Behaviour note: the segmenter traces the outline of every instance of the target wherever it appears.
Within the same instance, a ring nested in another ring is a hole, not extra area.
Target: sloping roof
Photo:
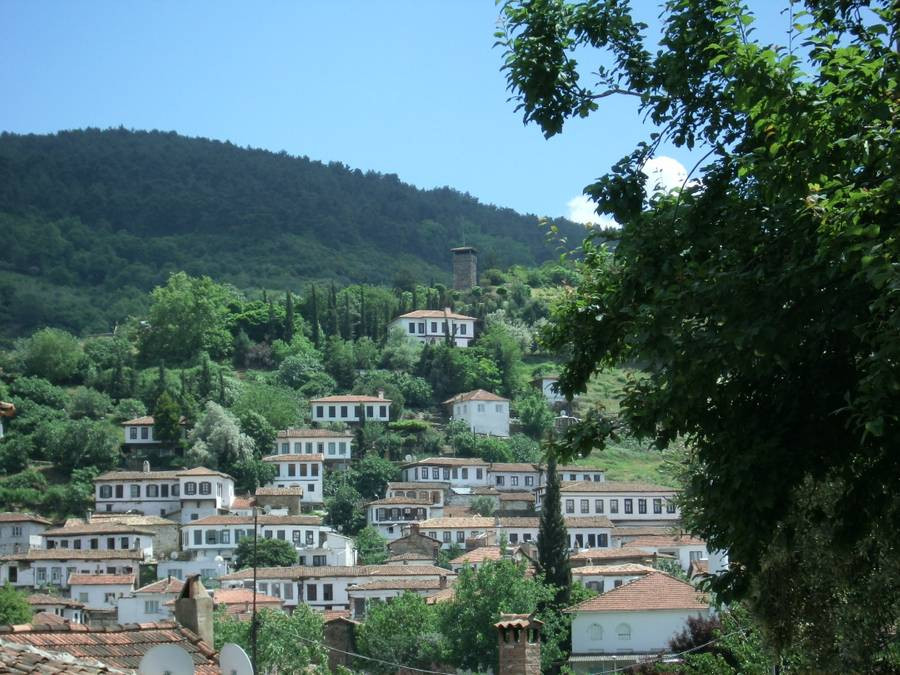
[[[252,497],[234,497],[228,509],[231,510],[246,510],[252,508],[256,500]]]
[[[426,596],[426,604],[431,605],[443,602],[449,602],[455,598],[455,586],[449,586]]]
[[[170,527],[178,527],[178,523],[162,517],[153,515],[123,514],[119,513],[92,513],[92,522],[115,523],[145,527],[165,526]],[[83,519],[69,519],[65,526],[83,524]]]
[[[656,571],[640,578],[587,600],[564,611],[572,613],[579,612],[610,611],[687,610],[698,610],[709,609],[709,601],[707,596],[699,592],[689,583],[677,579],[661,572]]]
[[[258,515],[258,525],[301,525],[318,526],[322,524],[322,518],[318,516],[302,515]],[[215,525],[253,525],[253,516],[231,515],[219,515],[217,516],[210,516],[185,523],[183,527]]]
[[[382,403],[389,404],[393,401],[389,399],[376,396],[360,395],[352,394],[350,395],[335,395],[314,399],[310,399],[310,404],[319,403],[353,403],[357,402],[370,403]]]
[[[387,490],[410,490],[421,489],[425,490],[430,489],[447,489],[451,483],[447,482],[411,482],[396,481],[387,483]],[[411,464],[406,466],[412,466]]]
[[[482,546],[466,552],[450,561],[451,564],[480,563],[487,561],[500,560],[502,556],[500,546]]]
[[[125,671],[111,668],[93,659],[76,659],[70,655],[41,649],[28,645],[8,642],[0,640],[0,672],[7,673],[39,673],[43,675],[71,674],[82,675],[91,675],[99,673],[124,673]],[[42,625],[49,625],[48,621]],[[60,617],[55,617],[64,622]]]
[[[476,321],[475,317],[456,313],[446,310],[429,310],[415,310],[399,316],[394,320],[401,319],[444,319],[467,320]]]
[[[181,592],[184,586],[184,581],[172,577],[158,580],[136,590],[135,593],[148,593],[171,594],[177,594]]]
[[[610,493],[639,493],[660,492],[674,494],[678,491],[674,488],[641,482],[592,481],[561,481],[560,492],[565,493],[593,493],[597,492]]]
[[[429,561],[433,559],[429,554],[425,553],[408,552],[408,553],[393,555],[387,559],[387,563],[394,562],[412,561],[414,560],[419,561],[424,560]]]
[[[298,486],[293,487],[258,487],[255,493],[257,497],[264,496],[298,496],[302,497],[303,493],[303,488]]]
[[[217,476],[233,480],[231,476],[220,472],[203,467],[197,467],[189,470],[139,471],[108,471],[96,477],[93,481],[136,480],[147,480],[176,479],[180,477],[197,476]]]
[[[139,527],[135,525],[117,523],[113,522],[95,522],[77,525],[68,525],[61,527],[46,530],[43,534],[45,536],[70,536],[96,534],[139,534],[152,536],[154,532]]]
[[[75,608],[80,608],[84,606],[82,602],[69,598],[64,598],[47,594],[29,594],[26,599],[29,604],[35,607],[56,605]]]
[[[28,513],[8,512],[0,513],[0,522],[34,522],[42,524],[51,525],[51,521],[44,518],[43,517]]]
[[[115,574],[71,574],[68,578],[68,583],[70,586],[79,585],[133,585],[135,581],[134,574],[117,575]]]
[[[434,518],[423,521],[419,523],[420,529],[472,528],[479,529],[494,528],[495,524],[494,518],[478,516],[470,517],[452,517]]]
[[[673,529],[672,525],[666,525],[664,526],[617,526],[613,534],[617,537],[637,537],[661,535],[671,535]]]
[[[705,542],[698,538],[689,535],[681,536],[653,535],[649,535],[636,538],[628,542],[628,546],[634,548],[641,548],[645,547],[650,548],[692,546],[701,546],[705,547]]]
[[[30,624],[35,625],[59,625],[68,623],[68,620],[54,613],[45,611],[41,611],[33,614]]]
[[[645,559],[654,557],[655,554],[637,548],[629,547],[623,547],[619,548],[598,548],[588,549],[570,554],[570,560],[608,560],[633,558],[638,559]]]
[[[509,463],[493,462],[490,467],[491,471],[496,472],[539,472],[543,470],[539,465],[532,463]]]
[[[354,436],[352,432],[346,430],[342,431],[329,429],[297,428],[288,428],[288,429],[277,431],[276,438],[347,438],[352,439]]]
[[[533,502],[535,501],[535,497],[533,493],[525,492],[500,492],[497,498],[501,501],[522,501]]]
[[[218,588],[213,591],[213,599],[214,605],[252,605],[254,597],[253,590],[244,588],[228,589]],[[262,593],[256,593],[256,600],[257,604],[275,605],[282,606],[282,599]]]
[[[605,516],[565,516],[564,520],[567,528],[614,528],[613,523]]]
[[[635,563],[620,564],[600,566],[592,566],[572,567],[571,574],[578,576],[614,576],[643,575],[657,571],[653,568],[646,565]]]
[[[432,502],[428,500],[414,498],[414,497],[397,496],[395,497],[387,497],[372,501],[367,503],[367,506],[378,505],[414,505],[431,506]]]
[[[182,470],[178,472],[180,476],[217,476],[234,480],[230,475],[204,467],[196,467],[186,470]]]
[[[341,619],[350,619],[351,615],[351,611],[342,609],[340,610],[323,610],[323,617],[324,623],[329,623],[329,622]]]
[[[156,422],[153,416],[143,416],[127,420],[121,423],[121,425],[126,426],[135,426],[152,425]]]
[[[500,621],[494,624],[494,628],[526,628],[532,625],[542,626],[544,623],[531,617],[533,615],[525,614],[500,613]]]
[[[485,401],[508,402],[508,399],[482,389],[475,390],[458,394],[444,401],[443,404],[446,405],[460,402],[475,401]]]
[[[413,462],[404,464],[403,468],[418,466],[473,466],[488,467],[489,463],[479,458],[438,457],[428,457]],[[419,485],[428,485],[426,482]]]
[[[55,549],[33,549],[20,553],[7,554],[0,557],[0,561],[67,560],[143,560],[143,553],[139,550],[116,550],[82,549],[69,549],[57,548]]]
[[[431,579],[417,578],[419,579],[384,579],[353,585],[347,588],[348,593],[354,591],[400,590],[441,590],[441,580]]]
[[[351,566],[301,566],[257,568],[257,579],[290,579],[336,577],[368,577],[381,576],[385,577],[408,576],[452,575],[449,571],[443,568],[432,565],[385,565]],[[252,579],[254,571],[250,568],[246,568],[220,577],[221,581],[231,581]]]
[[[215,652],[191,631],[171,621],[155,623],[130,624],[93,628],[83,624],[69,624],[58,626],[36,626],[30,625],[0,626],[0,642],[23,644],[67,654],[80,659],[95,659],[109,667],[127,671],[136,671],[144,654],[154,647],[163,644],[176,644],[189,653],[194,662],[196,675],[218,675],[220,671]]]
[[[276,454],[274,455],[269,455],[262,458],[262,461],[271,462],[320,462],[324,461],[324,454]]]

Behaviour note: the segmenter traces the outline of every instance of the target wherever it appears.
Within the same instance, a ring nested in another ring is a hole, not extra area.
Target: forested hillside
[[[448,188],[421,190],[401,182],[397,176],[354,170],[337,163],[325,164],[281,153],[239,148],[231,143],[183,137],[173,133],[89,129],[49,135],[0,134],[0,226],[4,235],[0,257],[0,327],[6,336],[23,334],[43,325],[58,325],[77,332],[102,332],[122,317],[146,310],[146,292],[178,270],[207,275],[243,288],[294,288],[306,280],[389,283],[399,279],[448,282],[450,273],[449,248],[464,242],[481,249],[480,269],[540,263],[555,255],[535,217],[479,203],[475,198]],[[563,230],[573,234],[577,226],[559,222]]]

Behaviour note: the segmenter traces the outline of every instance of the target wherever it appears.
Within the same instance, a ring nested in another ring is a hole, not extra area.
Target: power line
[[[724,639],[737,635],[744,635],[748,629],[744,628],[725,635],[721,635],[705,643],[693,647],[678,653],[662,654],[652,659],[637,662],[630,665],[621,667],[611,670],[604,670],[603,674],[623,672],[639,666],[656,663],[660,662],[667,659],[674,659],[716,643]]]
[[[457,675],[454,673],[450,673],[419,668],[407,665],[396,663],[343,650],[330,646],[323,642],[299,636],[293,636],[303,641],[318,645],[328,650],[371,661],[397,668],[435,675]]]

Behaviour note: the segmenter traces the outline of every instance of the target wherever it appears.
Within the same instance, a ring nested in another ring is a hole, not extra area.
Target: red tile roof
[[[453,517],[433,518],[419,523],[420,530],[458,528],[477,529],[481,530],[494,528],[495,522],[494,518],[478,516],[470,517]]]
[[[70,674],[90,675],[101,673],[123,673],[124,671],[110,668],[93,659],[76,659],[69,655],[40,649],[31,646],[0,641],[0,672],[7,673],[39,673],[43,675]]]
[[[661,572],[654,572],[643,577],[585,601],[564,611],[567,612],[620,611],[685,610],[700,610],[709,609],[709,600],[707,596],[699,592],[689,583],[677,579]]]
[[[402,465],[405,467],[420,466],[424,465],[429,466],[477,466],[486,467],[490,464],[479,458],[436,457],[430,457]],[[424,485],[432,485],[424,482],[418,485],[426,486]],[[449,485],[449,483],[442,483],[443,487]]]
[[[33,614],[31,621],[31,625],[60,625],[69,623],[69,621],[61,616],[51,612],[41,611]]]
[[[133,525],[110,522],[101,522],[95,523],[93,522],[88,524],[74,525],[67,525],[63,527],[53,528],[46,530],[43,534],[44,536],[57,537],[96,534],[138,534],[152,536],[154,532]]]
[[[322,518],[318,516],[302,515],[258,515],[258,525],[302,525],[317,526],[322,525]],[[218,516],[210,516],[185,523],[183,527],[218,525],[252,525],[254,520],[253,516],[235,515],[220,515]]]
[[[388,558],[388,562],[417,561],[433,561],[432,556],[427,553],[408,552],[406,553],[394,555]]]
[[[482,389],[475,390],[458,394],[444,401],[443,404],[446,405],[460,402],[475,401],[488,401],[507,402],[510,400]]]
[[[415,310],[399,316],[397,319],[417,319],[421,318],[434,319],[444,319],[467,320],[476,321],[475,317],[456,313],[448,310]]]
[[[628,546],[634,548],[653,548],[690,546],[697,547],[705,547],[705,542],[698,538],[689,535],[681,536],[653,535],[642,536],[628,542]]]
[[[593,566],[573,567],[571,573],[576,576],[618,576],[643,575],[657,571],[653,568],[646,565],[634,563]]]
[[[255,502],[254,498],[248,497],[235,497],[228,508],[231,510],[244,510],[252,508]]]
[[[379,580],[353,585],[348,587],[348,592],[359,591],[398,590],[441,590],[441,580],[433,579],[421,579],[387,579]]]
[[[319,403],[353,403],[357,402],[370,403],[381,403],[390,404],[392,400],[375,396],[359,395],[352,395],[336,395],[314,399],[310,399],[310,404]]]
[[[526,628],[535,624],[539,626],[543,625],[543,622],[533,619],[531,614],[521,614],[501,613],[499,621],[493,625],[497,628]]]
[[[324,620],[325,623],[339,619],[349,619],[352,613],[348,610],[323,610]]]
[[[197,476],[217,476],[233,480],[229,475],[203,467],[197,467],[189,470],[139,471],[111,471],[101,474],[94,479],[95,482],[100,481],[131,480],[129,481],[142,480],[157,480],[166,479],[173,480],[180,477]]]
[[[181,592],[184,586],[184,581],[172,577],[158,580],[136,590],[135,593],[149,593],[172,594],[177,594]]]
[[[39,516],[28,513],[8,512],[0,513],[0,522],[34,522],[48,525],[52,525],[51,521]]]
[[[153,425],[155,421],[153,416],[143,416],[141,417],[135,418],[125,421],[120,424],[123,426],[140,426]]]
[[[172,622],[167,622],[120,625],[97,628],[72,623],[60,626],[36,626],[32,625],[0,626],[0,642],[24,644],[50,651],[68,654],[79,659],[94,659],[114,669],[136,671],[143,655],[153,647],[163,644],[176,644],[187,651],[194,660],[196,675],[219,675],[220,671],[215,652],[191,631]],[[59,672],[79,672],[75,670]]]
[[[132,574],[121,575],[107,574],[71,574],[68,578],[68,582],[69,586],[78,585],[134,585],[136,577]]]
[[[387,491],[396,490],[415,490],[420,489],[424,490],[435,489],[447,489],[451,483],[447,482],[411,482],[397,481],[395,482],[389,482],[387,485]],[[405,466],[413,466],[409,464]]]
[[[532,493],[526,492],[501,492],[498,496],[499,501],[523,501],[534,502],[536,496]]]
[[[657,492],[674,494],[678,491],[674,488],[641,482],[592,481],[562,481],[560,489],[561,493],[593,493],[597,492],[606,493],[644,493]]]
[[[305,428],[301,429],[295,428],[289,428],[277,432],[277,438],[348,438],[352,439],[354,436],[352,432],[348,431],[341,431],[330,429],[319,429]]]
[[[450,561],[451,564],[479,563],[487,561],[500,560],[502,556],[500,546],[483,546],[464,553]]]
[[[596,560],[625,559],[629,558],[644,559],[652,558],[655,554],[640,549],[629,547],[622,547],[620,548],[599,548],[587,549],[570,555],[570,560]]]
[[[82,602],[69,598],[64,598],[47,594],[30,594],[27,598],[27,602],[31,605],[36,607],[58,605],[75,608],[80,608],[84,606]]]
[[[529,473],[542,471],[542,468],[536,464],[532,463],[503,463],[495,462],[491,464],[491,471],[498,472],[527,472]]]
[[[257,568],[257,579],[291,579],[337,577],[378,577],[449,575],[449,571],[443,568],[432,565],[385,565],[351,566],[300,566]],[[250,568],[246,568],[220,577],[220,581],[234,581],[252,579],[254,571]]]
[[[224,605],[228,613],[240,613],[252,609],[254,594],[252,589],[241,588],[231,589],[226,589],[220,588],[213,591],[213,601],[215,606]],[[257,605],[280,608],[283,603],[282,599],[261,593],[256,593],[256,601]]]

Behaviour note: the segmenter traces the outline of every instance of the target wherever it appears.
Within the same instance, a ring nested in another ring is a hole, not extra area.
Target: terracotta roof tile
[[[277,432],[277,438],[348,438],[352,439],[354,436],[352,432],[348,431],[339,431],[330,429],[294,428],[283,430]]]
[[[651,535],[647,536],[642,536],[628,542],[628,546],[634,548],[641,548],[680,547],[682,546],[705,547],[705,542],[698,538],[688,535],[682,536],[660,535]]]
[[[176,644],[186,650],[192,657],[197,675],[218,675],[219,669],[215,653],[212,648],[204,643],[191,631],[172,622],[129,624],[94,628],[81,624],[69,624],[61,626],[0,626],[0,642],[21,644],[68,654],[78,659],[94,659],[112,668],[128,671],[137,670],[141,657],[152,648],[161,644]]]
[[[254,595],[252,589],[241,588],[231,589],[226,589],[220,588],[213,591],[213,599],[214,605],[225,605],[230,612],[243,611],[248,607],[252,607]],[[282,599],[262,593],[256,593],[256,601],[258,605],[276,606],[281,607],[283,602]]]
[[[456,313],[445,310],[415,310],[399,316],[394,320],[401,319],[420,319],[418,318],[435,319],[469,320],[476,321],[475,317]]]
[[[404,467],[421,466],[475,466],[488,467],[489,463],[479,458],[436,457],[429,457],[410,463],[403,464]],[[423,483],[420,485],[427,485],[427,483]]]
[[[388,497],[372,501],[367,503],[368,506],[375,505],[414,505],[431,506],[432,504],[431,500],[418,499],[410,497],[400,496]]]
[[[679,580],[660,572],[655,572],[594,597],[566,610],[569,613],[599,611],[637,611],[660,610],[700,610],[709,609],[709,598],[698,591],[689,583]]]
[[[523,501],[534,502],[536,496],[532,493],[526,492],[501,492],[498,497],[500,501]]]
[[[451,564],[481,563],[487,561],[500,560],[502,556],[500,546],[482,546],[466,552],[450,561]]]
[[[324,454],[276,454],[274,455],[269,455],[262,458],[262,461],[271,462],[320,462],[324,461]]]
[[[526,628],[532,624],[543,625],[543,622],[533,619],[531,615],[527,614],[521,614],[501,613],[499,621],[493,625],[497,628]]]
[[[45,536],[55,537],[97,534],[134,534],[153,535],[153,531],[142,529],[135,525],[124,524],[112,522],[103,522],[95,523],[93,522],[89,524],[73,525],[67,525],[63,527],[47,529],[43,534]]]
[[[51,612],[41,611],[33,614],[31,621],[31,625],[60,625],[69,623],[69,621],[61,616]]]
[[[432,565],[385,565],[353,566],[301,566],[257,568],[257,579],[291,579],[337,577],[367,577],[382,576],[386,577],[405,576],[412,576],[449,575],[448,570]],[[221,581],[232,581],[252,579],[253,575],[253,569],[248,568],[219,577]]]
[[[446,405],[462,402],[473,401],[485,401],[508,402],[508,399],[482,389],[475,390],[458,394],[444,401],[443,404]]]
[[[460,528],[481,529],[493,529],[495,524],[494,518],[478,516],[470,517],[453,517],[433,518],[420,522],[419,526],[421,530],[434,529]]]
[[[233,480],[232,476],[203,467],[197,467],[189,470],[139,471],[108,471],[96,477],[93,481],[138,480],[160,480],[165,479],[174,480],[180,477],[197,476],[217,476]]]
[[[134,585],[136,577],[132,574],[121,575],[107,574],[71,574],[68,578],[68,582],[69,586],[80,585]]]
[[[324,620],[325,623],[339,619],[349,619],[352,613],[348,610],[323,610]]]
[[[27,596],[27,602],[33,606],[45,606],[58,605],[75,608],[80,608],[84,606],[82,602],[69,598],[65,598],[48,594],[31,594]]]
[[[570,555],[570,560],[608,560],[634,558],[637,559],[645,559],[652,558],[655,554],[639,549],[631,547],[622,547],[620,548],[596,548],[579,551]]]
[[[357,591],[400,590],[441,590],[441,580],[433,579],[421,579],[387,579],[379,580],[353,585],[348,587],[348,592]]]
[[[564,519],[567,528],[606,528],[610,529],[615,528],[613,524],[606,516],[566,516]]]
[[[244,510],[252,508],[255,502],[254,498],[250,497],[234,497],[229,507],[228,506],[229,510]]]
[[[120,424],[123,426],[144,426],[148,425],[152,426],[155,422],[154,416],[143,416],[124,421]]]
[[[452,601],[455,597],[455,586],[448,586],[447,588],[439,590],[438,592],[426,596],[426,604],[432,605],[435,604]]]
[[[543,469],[536,464],[530,463],[500,463],[496,462],[491,464],[490,471],[499,472],[539,472]]]
[[[157,526],[178,527],[178,523],[160,516],[131,514],[111,513],[94,513],[92,516],[92,522],[103,523],[117,523],[142,527],[152,527]],[[82,519],[69,519],[66,524],[76,525],[85,523]]]
[[[432,557],[426,553],[407,552],[402,554],[394,555],[388,558],[388,562],[397,562],[417,560],[426,561],[433,561]]]
[[[619,564],[592,566],[572,567],[572,574],[576,576],[584,576],[588,575],[597,576],[613,576],[642,575],[657,571],[653,568],[646,565],[634,563]]]
[[[38,673],[42,675],[71,674],[124,673],[125,671],[108,667],[93,659],[76,659],[70,655],[41,649],[27,645],[11,643],[0,640],[0,672],[7,673]]]
[[[50,521],[40,516],[28,513],[8,512],[0,513],[0,522],[35,522],[48,525],[52,524]]]
[[[357,402],[368,403],[379,403],[390,404],[392,400],[375,396],[359,395],[354,395],[336,395],[309,400],[310,404],[319,403],[353,403]]]
[[[594,481],[561,481],[560,493],[592,493],[596,492],[605,493],[644,493],[655,492],[668,493],[673,495],[678,491],[674,488],[641,482]]]
[[[258,525],[299,525],[318,526],[322,525],[322,518],[318,516],[302,515],[258,515]],[[210,516],[185,523],[183,527],[218,525],[252,525],[254,520],[253,516],[235,515],[220,515],[218,516]]]
[[[105,550],[83,549],[67,549],[58,548],[54,549],[29,549],[28,551],[0,556],[0,561],[67,560],[143,560],[143,552],[134,550]]]
[[[173,594],[177,594],[181,592],[184,586],[184,581],[172,577],[158,580],[136,590],[135,593],[150,593]]]

